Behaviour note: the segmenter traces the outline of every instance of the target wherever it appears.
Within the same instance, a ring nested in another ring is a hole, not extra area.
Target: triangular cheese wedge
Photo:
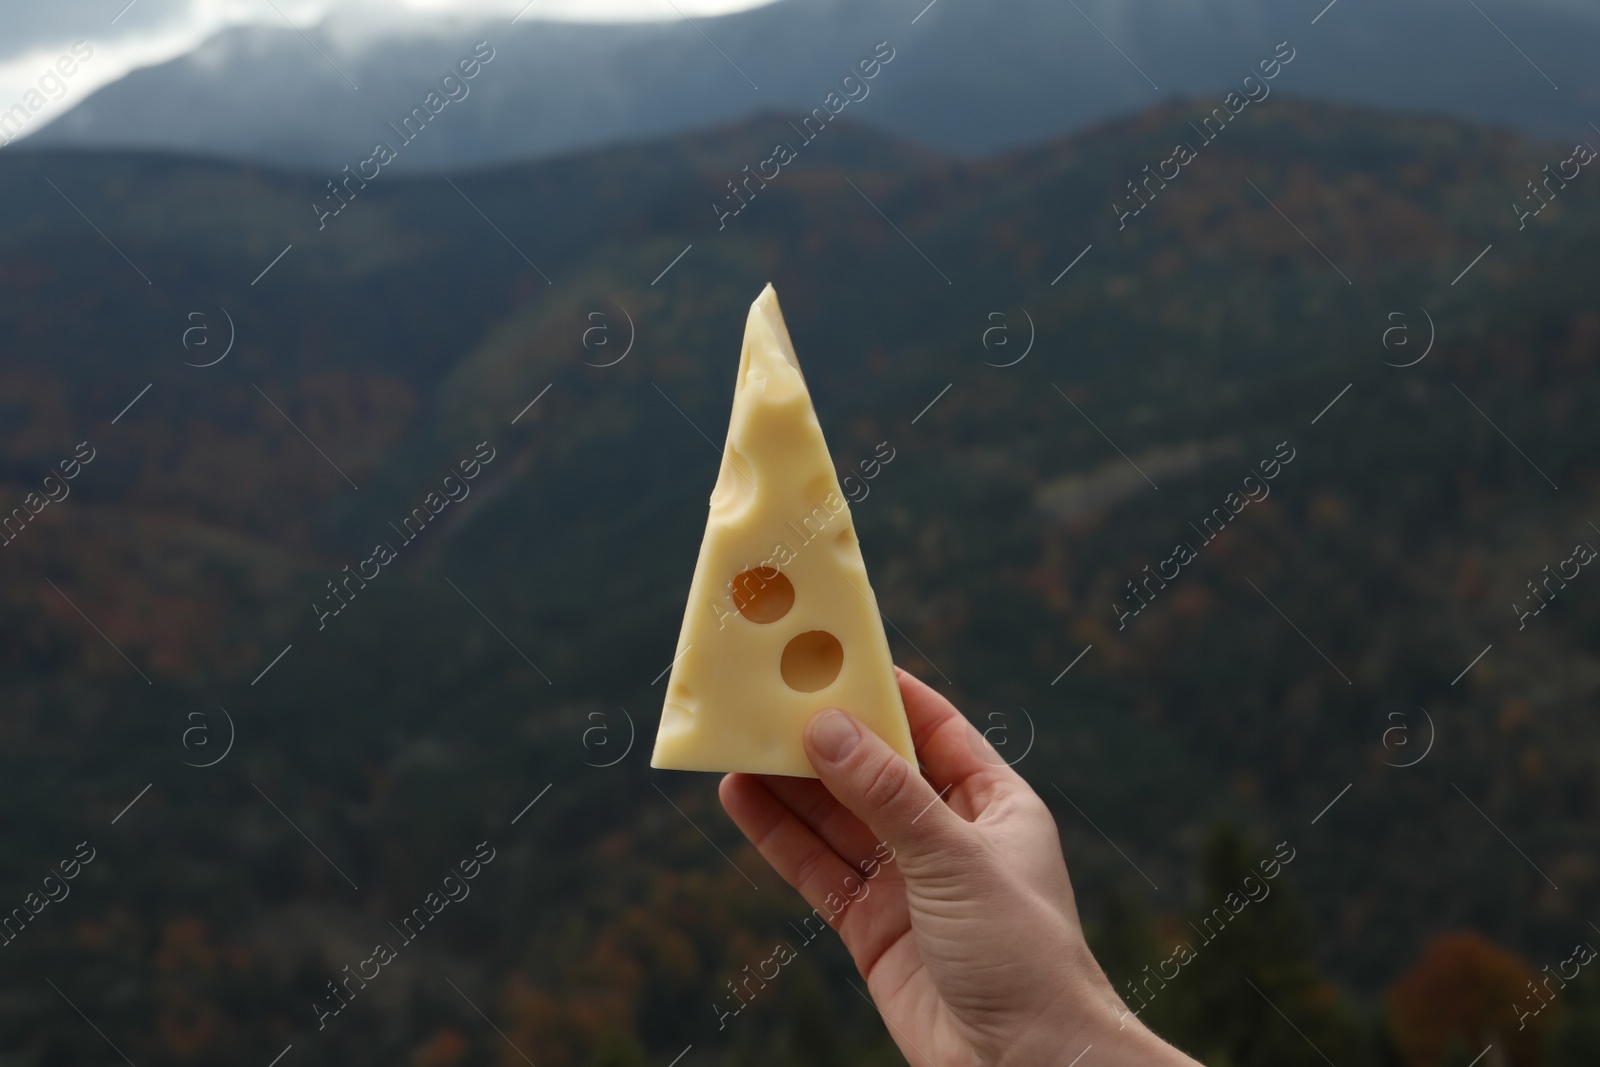
[[[883,626],[850,515],[773,289],[769,284],[753,304],[747,321],[725,450],[691,587],[651,764],[664,769],[753,772],[816,777],[801,745],[804,723],[821,707],[840,706],[862,720],[914,765],[914,750]]]

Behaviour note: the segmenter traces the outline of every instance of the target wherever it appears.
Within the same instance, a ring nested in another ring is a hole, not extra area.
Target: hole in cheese
[[[783,618],[793,606],[795,599],[795,590],[788,578],[772,567],[761,566],[741,573],[732,580],[732,595],[737,610],[747,619],[755,623],[768,624]]]
[[[816,692],[825,688],[837,678],[842,667],[844,652],[838,639],[826,631],[815,630],[801,633],[789,641],[782,654],[780,669],[783,680],[791,689],[801,692]]]

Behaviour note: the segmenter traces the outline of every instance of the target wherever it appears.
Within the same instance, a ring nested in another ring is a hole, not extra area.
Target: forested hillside
[[[728,189],[797,135],[781,114],[700,136],[422,181],[381,175],[317,227],[326,178],[168,156],[14,150],[0,157],[0,506],[0,670],[3,680],[0,886],[17,907],[76,855],[70,892],[9,929],[0,962],[0,1046],[9,1064],[81,1064],[111,1054],[74,1005],[134,1062],[298,1064],[669,1064],[843,1064],[900,1062],[837,943],[817,941],[777,981],[789,986],[719,1032],[713,1004],[807,909],[741,840],[715,802],[715,776],[649,771],[648,756],[726,424],[746,307],[768,280],[776,286],[842,478],[897,661],[950,696],[1056,810],[1086,919],[1120,989],[1191,941],[1199,958],[1149,1002],[1147,1020],[1213,1064],[1290,1064],[1337,1063],[1465,1063],[1491,1040],[1516,1064],[1590,1064],[1600,1050],[1600,988],[1591,968],[1513,1041],[1525,982],[1600,939],[1597,782],[1600,592],[1580,545],[1598,543],[1600,193],[1583,153],[1483,128],[1274,97],[1207,138],[1197,127],[1215,101],[1181,101],[1079,137],[979,162],[949,159],[837,121],[770,180]],[[1214,941],[1196,928],[1275,849],[1294,857]],[[384,940],[398,948],[352,999],[329,990]],[[397,924],[445,893],[425,930]]]

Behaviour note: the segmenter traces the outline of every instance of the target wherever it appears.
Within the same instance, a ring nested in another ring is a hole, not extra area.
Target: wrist
[[[1128,1012],[1100,1034],[1099,1038],[1092,1041],[1095,1067],[1197,1067],[1196,1061],[1165,1041]],[[1050,1062],[1051,1067],[1072,1067],[1071,1055],[1081,1054],[1085,1046],[1079,1045],[1076,1049],[1064,1050],[1063,1054]]]
[[[1059,1022],[1053,1027],[1042,1028],[1031,1041],[1019,1043],[1014,1055],[1008,1052],[1000,1067],[1114,1067],[1197,1067],[1196,1062],[1158,1036],[1130,1013],[1120,1017],[1102,1018],[1099,1004],[1094,1004],[1095,1017],[1081,1026],[1064,1026]]]
[[[1030,1019],[1010,1035],[992,1067],[1068,1067],[1090,1047],[1095,1050],[1085,1061],[1101,1067],[1113,1061],[1105,1060],[1103,1051],[1119,1037],[1143,1028],[1130,1012],[1121,1020],[1126,1029],[1119,1031],[1118,1011],[1125,1010],[1081,937],[1070,938],[1053,982],[1054,995],[1035,1006]]]
[[[1006,1049],[995,1062],[995,1067],[1137,1067],[1197,1067],[1196,1062],[1153,1032],[1124,1004],[1084,945],[1081,960],[1072,961],[1062,991]]]

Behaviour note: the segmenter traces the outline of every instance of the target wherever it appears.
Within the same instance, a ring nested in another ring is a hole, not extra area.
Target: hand
[[[730,773],[719,790],[727,813],[780,875],[827,918],[843,940],[900,1050],[913,1067],[1068,1067],[1091,1045],[1095,1052],[1081,1067],[1196,1067],[1195,1062],[1160,1040],[1129,1013],[1086,947],[1054,819],[1042,801],[954,706],[914,677],[896,669],[914,744],[926,778],[855,718],[837,709],[823,709],[807,723],[804,747],[821,780]]]

